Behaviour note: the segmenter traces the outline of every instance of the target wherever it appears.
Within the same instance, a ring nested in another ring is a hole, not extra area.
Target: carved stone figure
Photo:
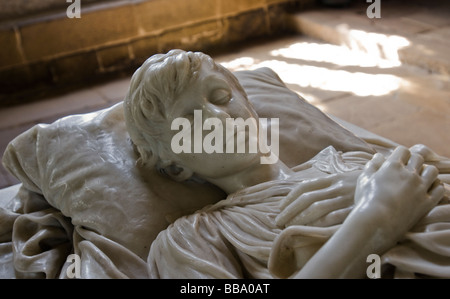
[[[170,146],[174,133],[170,125],[176,118],[192,116],[195,110],[202,110],[203,116],[222,119],[224,129],[226,118],[258,118],[239,83],[230,72],[218,65],[209,57],[203,54],[173,50],[167,54],[151,57],[133,77],[130,92],[124,102],[127,127],[140,156],[140,162],[159,169],[178,180],[184,180],[195,176],[218,186],[228,194],[228,198],[188,216],[181,217],[160,234],[152,245],[148,261],[149,271],[153,277],[169,278],[200,277],[212,278],[267,277],[277,276],[286,277],[358,278],[366,276],[367,256],[373,254],[382,255],[392,249],[409,234],[415,234],[412,230],[444,197],[444,186],[437,180],[438,168],[424,163],[424,158],[418,152],[399,147],[386,159],[381,154],[353,153],[343,155],[330,148],[295,170],[289,168],[280,160],[271,164],[260,164],[260,153],[173,153]],[[246,142],[259,136],[246,136]],[[432,271],[424,274],[437,274]]]

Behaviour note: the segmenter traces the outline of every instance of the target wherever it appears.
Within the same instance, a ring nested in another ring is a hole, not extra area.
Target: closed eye
[[[229,89],[221,88],[217,88],[212,91],[209,97],[209,101],[214,104],[222,105],[228,103],[231,99],[231,92]]]

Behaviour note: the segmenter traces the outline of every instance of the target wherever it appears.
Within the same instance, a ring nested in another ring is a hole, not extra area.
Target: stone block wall
[[[61,4],[64,0],[46,2],[50,7],[42,7],[42,1],[17,0],[17,2],[28,2],[28,8],[22,11],[7,5],[5,0],[0,0],[0,6],[3,10],[2,21],[0,25],[0,93],[0,106],[10,105],[36,98],[52,88],[72,87],[98,81],[104,78],[133,70],[151,55],[175,48],[205,51],[209,49],[232,45],[252,38],[276,35],[288,29],[286,14],[300,9],[314,2],[313,0],[165,0],[81,1],[81,18],[69,18],[66,13],[69,2]],[[35,10],[29,5],[36,3]]]

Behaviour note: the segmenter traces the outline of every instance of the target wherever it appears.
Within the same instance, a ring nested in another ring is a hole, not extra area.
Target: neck
[[[292,173],[292,170],[279,160],[273,164],[266,164],[256,163],[249,167],[225,177],[218,178],[212,179],[206,179],[210,182],[221,188],[223,190],[228,194],[230,194],[251,186],[261,183],[273,180],[287,179]]]

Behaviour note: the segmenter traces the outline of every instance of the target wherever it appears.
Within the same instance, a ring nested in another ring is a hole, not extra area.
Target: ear
[[[167,175],[174,180],[178,182],[185,181],[192,177],[194,172],[190,169],[185,167],[179,166],[170,161],[164,160],[166,161],[161,161],[157,166],[159,170],[163,173]]]

